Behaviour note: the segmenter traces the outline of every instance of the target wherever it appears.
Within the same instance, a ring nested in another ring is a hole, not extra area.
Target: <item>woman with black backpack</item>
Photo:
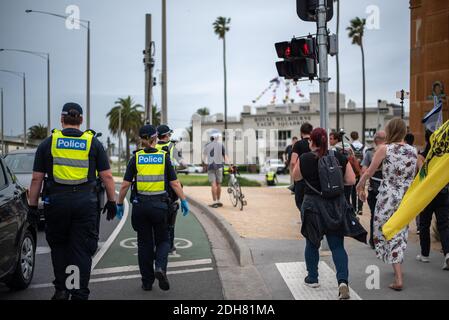
[[[320,241],[326,236],[337,272],[337,278],[339,289],[339,299],[350,299],[348,283],[349,278],[348,265],[348,256],[344,247],[344,236],[350,236],[366,243],[367,232],[363,229],[350,206],[347,202],[344,195],[344,185],[354,185],[356,180],[354,172],[351,166],[347,164],[347,159],[341,153],[328,151],[328,138],[326,130],[318,128],[311,133],[310,146],[311,152],[301,156],[298,164],[294,169],[294,176],[296,181],[304,180],[306,184],[305,196],[301,212],[303,221],[301,232],[306,239],[305,257],[308,275],[305,279],[305,285],[314,288],[319,288],[318,270]]]

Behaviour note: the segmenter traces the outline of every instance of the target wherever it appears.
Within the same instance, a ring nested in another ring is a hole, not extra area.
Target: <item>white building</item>
[[[318,128],[320,124],[320,116],[319,93],[311,93],[309,102],[305,102],[253,107],[249,106],[244,106],[239,118],[235,117],[228,117],[228,138],[227,147],[230,155],[236,164],[262,164],[268,159],[281,158],[292,137],[300,137],[300,126],[307,122]],[[378,107],[366,107],[366,142],[371,143],[374,135],[377,130],[384,127],[387,121],[401,114],[401,109],[399,105],[390,104],[385,101],[378,101]],[[199,145],[195,138],[199,138],[201,131],[201,146],[208,142],[208,133],[214,131],[224,132],[224,114],[218,114],[202,117],[196,114],[192,118],[194,137],[193,145]],[[354,102],[350,100],[346,103],[345,95],[340,93],[340,126],[348,135],[353,131],[362,132],[362,108],[358,108]],[[333,130],[336,126],[336,93],[330,92],[329,98],[330,125]],[[256,154],[248,149],[257,149]],[[408,121],[408,114],[405,120]]]

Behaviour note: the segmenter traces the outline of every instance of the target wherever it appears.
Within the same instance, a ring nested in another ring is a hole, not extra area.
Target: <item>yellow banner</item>
[[[425,209],[445,186],[449,184],[449,120],[433,134],[431,138],[431,149],[427,157],[425,164],[405,195],[399,208],[383,227],[382,231],[388,241],[390,240],[405,227]]]

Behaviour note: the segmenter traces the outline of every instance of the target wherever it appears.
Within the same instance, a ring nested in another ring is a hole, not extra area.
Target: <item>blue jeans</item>
[[[348,270],[348,257],[344,247],[344,237],[340,236],[332,235],[326,235],[327,240],[330,248],[335,266],[337,271],[336,276],[339,284],[344,283],[348,284],[349,271]],[[319,248],[315,247],[309,240],[306,240],[305,257],[306,264],[309,278],[314,281],[318,282],[318,266],[320,257],[319,254]]]

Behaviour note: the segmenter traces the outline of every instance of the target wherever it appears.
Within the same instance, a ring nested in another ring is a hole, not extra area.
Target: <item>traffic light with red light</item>
[[[317,76],[317,69],[316,48],[315,39],[311,36],[306,38],[295,38],[288,42],[285,41],[275,44],[276,51],[279,58],[284,59],[283,61],[276,62],[276,66],[278,71],[279,76],[283,77],[286,79],[292,79],[296,80],[304,78],[313,79]]]

